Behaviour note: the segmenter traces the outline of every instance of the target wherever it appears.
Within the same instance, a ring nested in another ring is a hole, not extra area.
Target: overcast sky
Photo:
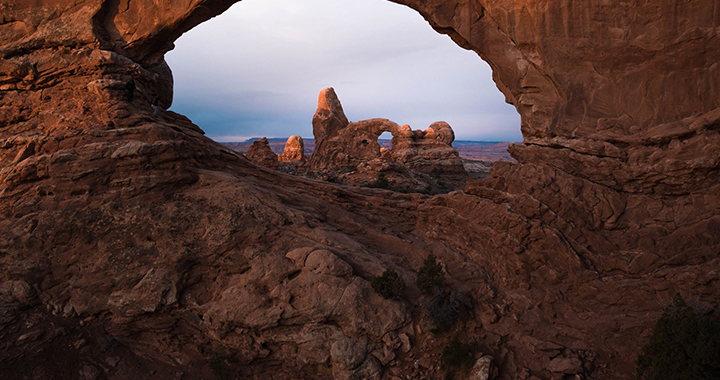
[[[446,36],[437,34],[415,10],[383,0],[243,0],[221,15],[200,25],[181,37],[166,58],[174,74],[175,92],[172,109],[187,116],[204,130],[208,136],[218,141],[241,141],[251,137],[287,137],[294,134],[312,138],[311,120],[317,105],[318,92],[325,87],[334,87],[349,120],[354,121],[379,117],[389,119],[401,125],[408,124],[414,129],[426,129],[433,121],[445,120],[454,128],[457,140],[522,141],[519,116],[513,106],[508,105],[492,80],[489,66],[473,52],[461,49]]]

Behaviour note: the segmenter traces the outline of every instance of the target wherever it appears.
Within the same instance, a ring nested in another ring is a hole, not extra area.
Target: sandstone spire
[[[306,157],[304,153],[304,142],[301,136],[295,135],[287,139],[283,153],[278,156],[278,160],[284,162],[302,162],[306,161]]]
[[[245,155],[249,160],[256,164],[270,168],[275,169],[278,167],[278,156],[271,150],[268,139],[264,136],[263,138],[255,141],[247,151]]]
[[[318,107],[313,117],[313,132],[316,141],[322,141],[327,135],[332,135],[338,130],[346,126],[349,122],[343,111],[342,106],[333,88],[329,87],[321,90],[318,100]]]

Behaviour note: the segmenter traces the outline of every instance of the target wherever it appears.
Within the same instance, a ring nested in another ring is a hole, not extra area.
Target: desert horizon
[[[507,149],[510,144],[518,144],[521,142],[499,141],[454,140],[453,146],[459,153],[461,158],[472,160],[493,162],[496,161],[515,161],[510,154]],[[252,143],[263,138],[263,137],[248,138],[243,141],[223,141],[222,144],[240,153],[245,153]],[[289,137],[268,137],[269,146],[274,153],[279,154],[283,153],[287,141]],[[315,146],[314,138],[309,138],[303,137],[304,145],[304,151],[306,156],[311,156]],[[381,137],[377,140],[380,146],[387,149],[391,149],[391,139]]]

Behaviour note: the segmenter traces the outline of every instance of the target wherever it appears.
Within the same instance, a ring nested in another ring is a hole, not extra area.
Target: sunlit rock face
[[[392,177],[393,186],[407,188],[431,188],[440,177],[458,186],[463,187],[468,176],[457,151],[451,147],[455,132],[446,122],[435,122],[425,130],[413,130],[407,125],[401,126],[391,120],[379,118],[350,122],[345,115],[340,102],[333,88],[325,88],[319,93],[318,105],[313,120],[313,124],[316,146],[309,161],[309,171],[339,175],[343,183],[359,185],[377,179],[379,174]],[[390,149],[381,147],[377,140],[384,132],[389,132],[392,136]]]
[[[718,6],[715,2],[660,2],[642,5],[618,1],[588,4],[566,2],[399,0],[422,14],[433,28],[490,62],[498,87],[521,114],[524,143],[511,149],[518,162],[497,164],[488,179],[468,184],[466,191],[433,197],[345,187],[297,178],[263,169],[210,140],[185,117],[164,110],[172,101],[172,74],[162,58],[179,35],[231,6],[232,1],[41,1],[0,4],[0,148],[0,378],[139,378],[154,370],[156,378],[234,376],[261,378],[309,378],[438,377],[437,354],[455,333],[474,342],[482,354],[492,354],[503,378],[550,378],[580,373],[590,379],[626,379],[634,376],[633,360],[664,305],[679,291],[707,313],[718,307],[720,228],[720,55]],[[433,336],[423,313],[427,302],[414,285],[418,268],[429,252],[442,260],[449,286],[462,295],[463,319],[450,334]],[[371,290],[369,282],[387,268],[394,268],[409,286],[400,300],[384,300]]]
[[[424,169],[429,172],[434,167],[446,167],[462,172],[462,163],[456,150],[452,149],[454,133],[451,127],[445,122],[435,122],[425,130],[413,130],[407,125],[401,126],[391,120],[378,118],[353,122],[348,122],[337,96],[332,88],[326,88],[320,92],[317,110],[313,118],[313,126],[316,139],[316,146],[310,161],[310,170],[335,170],[347,166],[356,166],[361,163],[375,159],[383,159],[402,163],[413,169]],[[378,143],[378,139],[385,131],[392,134],[391,148],[383,151]],[[335,120],[344,120],[344,125],[333,126]]]
[[[307,159],[304,152],[304,142],[301,136],[295,135],[288,138],[284,148],[283,153],[278,156],[278,160],[282,162],[299,163],[304,163]]]

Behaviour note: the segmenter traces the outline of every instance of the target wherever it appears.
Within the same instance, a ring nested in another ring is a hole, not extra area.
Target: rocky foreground
[[[711,2],[637,4],[618,1],[590,5],[564,2],[401,0],[422,14],[433,27],[490,62],[498,87],[521,114],[524,143],[509,148],[517,163],[496,163],[488,179],[468,183],[465,190],[434,196],[349,187],[291,176],[259,167],[209,139],[185,117],[161,110],[155,118],[152,105],[167,109],[172,99],[172,76],[162,57],[179,35],[228,8],[234,1],[200,0],[163,3],[147,0],[121,2],[60,0],[0,4],[0,350],[0,376],[4,379],[171,379],[230,378],[283,379],[438,378],[440,353],[454,336],[470,344],[481,368],[474,375],[504,379],[630,379],[634,373],[633,361],[665,305],[680,292],[696,310],[718,313],[720,252],[720,7]],[[439,258],[461,319],[446,332],[433,333],[426,314],[430,300],[415,285],[418,269],[430,253]],[[399,299],[385,299],[372,290],[370,280],[392,267],[408,285]]]

